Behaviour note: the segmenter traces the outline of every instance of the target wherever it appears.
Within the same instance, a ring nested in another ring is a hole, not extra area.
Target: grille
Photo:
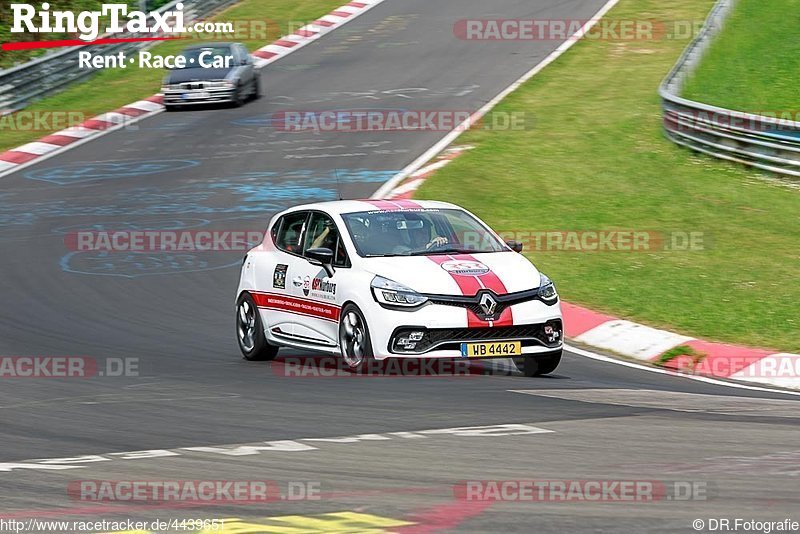
[[[470,297],[435,295],[426,295],[431,303],[435,304],[466,308],[482,319],[487,320],[493,320],[499,317],[505,309],[513,305],[532,300],[537,300],[539,291],[537,287],[537,289],[503,295],[499,295],[487,290],[481,290],[474,296]],[[487,316],[480,305],[481,297],[485,294],[490,294],[497,303],[494,313]]]
[[[461,342],[474,341],[488,341],[523,340],[523,346],[538,345],[549,347],[556,347],[561,343],[562,320],[552,320],[545,323],[529,325],[519,325],[503,327],[473,329],[467,328],[432,329],[405,327],[396,330],[391,341],[391,351],[397,353],[414,353],[419,354],[435,349],[460,349]],[[410,350],[399,345],[397,340],[414,332],[424,331],[422,339]],[[547,326],[560,333],[555,341],[550,342],[544,331]]]

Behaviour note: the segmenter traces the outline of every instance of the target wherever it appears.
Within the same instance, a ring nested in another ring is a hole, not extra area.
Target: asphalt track
[[[388,0],[353,22],[262,71],[266,97],[239,109],[205,109],[159,115],[4,178],[0,184],[0,355],[85,356],[97,359],[138,358],[139,376],[80,379],[6,379],[0,385],[0,462],[43,465],[29,460],[87,456],[79,469],[0,468],[0,518],[82,519],[203,517],[236,518],[257,526],[229,522],[229,532],[360,532],[383,528],[409,532],[462,531],[692,532],[692,519],[738,517],[776,520],[796,516],[797,412],[792,396],[730,388],[641,371],[567,354],[556,375],[535,380],[499,372],[484,375],[425,377],[288,377],[285,363],[247,363],[240,358],[233,334],[233,301],[241,252],[158,255],[74,253],[65,246],[64,235],[75,229],[129,228],[262,230],[273,212],[306,200],[365,197],[441,138],[446,132],[284,133],[267,120],[274,111],[366,108],[476,110],[558,46],[558,42],[466,42],[452,36],[453,21],[466,18],[588,19],[603,1],[518,0]],[[312,481],[321,485],[321,500],[189,507],[84,503],[68,497],[69,482],[83,479],[120,480],[237,480]],[[466,502],[454,499],[452,487],[460,481],[512,479],[684,481],[706,485],[706,500],[629,503],[598,502]],[[302,445],[243,456],[183,449],[288,440]],[[505,424],[529,425],[483,435],[435,430]],[[169,449],[159,458],[131,460],[119,452]],[[375,433],[369,440],[311,441]],[[337,512],[359,513],[357,517],[326,515]]]

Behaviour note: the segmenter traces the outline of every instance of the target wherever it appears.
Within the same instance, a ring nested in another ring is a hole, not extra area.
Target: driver
[[[424,246],[425,251],[435,247],[440,247],[449,243],[449,241],[446,237],[436,236],[431,239],[431,230],[432,226],[426,225],[424,221],[420,221],[424,224],[418,228],[408,230],[411,242],[414,247],[419,250]]]

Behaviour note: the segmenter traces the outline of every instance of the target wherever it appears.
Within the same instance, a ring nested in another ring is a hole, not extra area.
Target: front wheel
[[[236,324],[237,338],[241,352],[246,360],[253,361],[266,361],[273,360],[278,352],[278,347],[271,345],[267,342],[258,309],[252,296],[248,293],[244,293],[238,298],[236,309]]]
[[[542,355],[525,355],[521,357],[515,357],[514,362],[518,370],[523,373],[525,377],[533,377],[552,373],[558,366],[561,360],[562,354],[562,350],[556,352]]]
[[[263,94],[262,91],[262,84],[260,76],[256,76],[254,80],[254,86],[252,98],[253,100],[257,100],[261,98]]]
[[[339,334],[339,344],[343,360],[349,371],[357,373],[365,371],[374,359],[369,330],[365,319],[358,307],[351,303],[346,305],[343,309],[340,317]]]

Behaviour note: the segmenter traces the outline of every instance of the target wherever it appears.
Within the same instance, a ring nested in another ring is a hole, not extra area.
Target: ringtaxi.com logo
[[[14,33],[56,33],[77,35],[81,41],[93,41],[103,34],[117,34],[126,33],[159,35],[185,33],[191,29],[185,26],[184,3],[178,2],[170,11],[145,13],[141,11],[129,11],[128,4],[102,4],[101,10],[75,12],[71,11],[51,10],[49,2],[43,2],[38,10],[34,5],[21,3],[11,4],[12,24],[9,32]],[[101,20],[108,22],[104,29]]]
[[[92,357],[80,356],[0,356],[0,379],[9,378],[82,378],[105,377],[134,377],[139,376],[139,358],[107,358],[100,360]]]

